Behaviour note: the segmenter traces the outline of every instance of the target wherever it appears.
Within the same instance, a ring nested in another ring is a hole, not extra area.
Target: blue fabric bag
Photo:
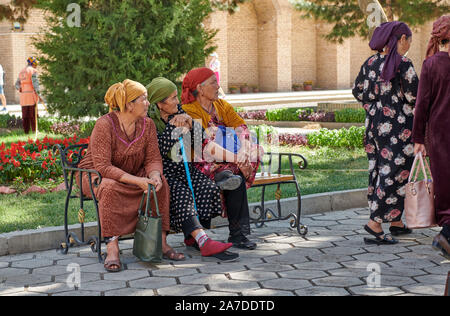
[[[234,129],[218,125],[218,130],[216,134],[215,142],[227,150],[234,153],[235,154],[237,154],[241,146],[241,143]]]

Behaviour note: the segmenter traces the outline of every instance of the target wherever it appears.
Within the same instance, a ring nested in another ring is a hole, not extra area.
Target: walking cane
[[[196,205],[195,197],[190,172],[189,170],[187,157],[186,152],[185,150],[182,136],[180,136],[179,139],[180,144],[181,148],[182,156],[184,163],[184,165],[188,182],[189,187],[192,193],[192,195],[194,203],[194,207],[196,214],[197,218],[199,219],[197,206]]]

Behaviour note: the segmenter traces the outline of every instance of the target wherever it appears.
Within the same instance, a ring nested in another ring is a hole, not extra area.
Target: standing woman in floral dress
[[[383,23],[375,30],[369,46],[378,53],[369,58],[362,66],[359,74],[356,79],[352,92],[356,99],[362,103],[366,111],[365,149],[367,153],[369,162],[369,179],[368,194],[369,208],[371,213],[369,223],[364,227],[367,232],[375,237],[375,239],[364,238],[366,243],[375,244],[394,244],[398,242],[389,234],[384,233],[381,224],[389,222],[392,235],[398,235],[412,233],[401,221],[404,206],[405,188],[414,157],[414,148],[411,138],[413,122],[413,112],[418,86],[418,78],[411,61],[404,56],[409,50],[412,38],[411,30],[405,23],[396,21]]]

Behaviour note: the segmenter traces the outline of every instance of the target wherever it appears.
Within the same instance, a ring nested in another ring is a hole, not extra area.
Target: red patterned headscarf
[[[188,72],[182,83],[182,94],[181,96],[182,104],[188,104],[193,102],[197,99],[193,94],[197,87],[197,85],[202,83],[209,78],[214,75],[215,75],[213,71],[208,68],[205,67],[201,68],[197,68],[192,70]]]
[[[439,51],[439,43],[446,39],[450,41],[450,15],[446,15],[441,17],[433,23],[433,29],[431,34],[432,36],[428,44],[427,51],[427,58],[432,56]],[[449,57],[450,55],[450,45],[449,47]]]

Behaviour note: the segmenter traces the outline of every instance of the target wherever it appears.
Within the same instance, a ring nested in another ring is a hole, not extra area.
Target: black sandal
[[[365,225],[364,228],[367,232],[377,238],[373,239],[367,238],[364,238],[364,242],[367,244],[384,245],[390,245],[397,244],[399,240],[394,239],[390,234],[385,234],[384,232],[380,232],[378,233],[373,231],[369,226]],[[380,237],[380,236],[384,236],[385,237],[381,238]]]
[[[389,229],[392,235],[396,236],[410,234],[412,233],[412,230],[410,229],[405,225],[403,227],[391,226],[390,225]]]

